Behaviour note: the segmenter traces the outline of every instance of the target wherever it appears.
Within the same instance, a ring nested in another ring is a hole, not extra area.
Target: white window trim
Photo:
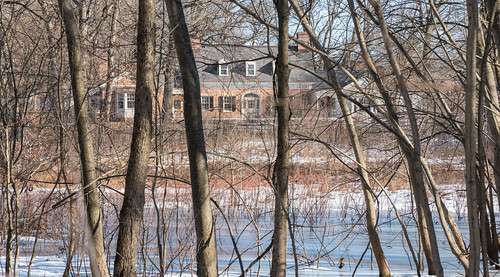
[[[252,109],[256,109],[258,112],[257,116],[260,116],[262,112],[261,108],[262,102],[262,98],[261,94],[255,91],[247,91],[249,92],[245,92],[241,97],[241,110],[247,112],[246,102],[245,101],[247,100],[246,97],[251,94],[252,94],[258,97],[255,99],[257,100],[256,105],[257,106]],[[242,106],[245,105],[245,107]]]
[[[201,95],[201,104],[202,110],[210,111],[214,110],[214,96]],[[209,102],[206,102],[207,101]]]
[[[232,112],[232,102],[233,96],[223,96],[223,102],[222,106],[223,112]]]
[[[247,61],[246,64],[246,76],[256,76],[256,62],[252,61]],[[249,66],[252,65],[253,65],[253,74],[250,74],[249,71]]]
[[[124,102],[125,100],[126,106],[125,104],[126,109],[135,109],[135,97],[135,93],[126,93],[125,96]],[[131,104],[128,102],[133,102],[134,104],[133,106],[128,105]]]
[[[218,76],[229,76],[229,66],[224,59],[220,59],[222,60],[219,60],[218,65]],[[222,72],[222,67],[225,67],[226,71],[226,72],[224,75]]]
[[[222,96],[222,101],[221,108],[222,112],[234,112],[233,107],[236,109],[236,97],[232,95],[224,95],[226,96]],[[234,104],[233,102],[234,100]]]

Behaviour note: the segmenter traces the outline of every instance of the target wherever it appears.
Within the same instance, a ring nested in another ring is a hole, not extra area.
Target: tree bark
[[[393,52],[390,38],[383,14],[382,8],[378,0],[369,0],[372,6],[378,19],[378,24],[381,31],[384,44],[389,61],[396,78],[397,84],[400,92],[403,97],[411,129],[412,139],[412,148],[405,145],[401,147],[408,163],[410,176],[410,181],[414,194],[419,222],[419,227],[425,254],[428,265],[428,273],[431,275],[443,276],[443,269],[441,264],[434,226],[425,187],[425,180],[420,159],[421,154],[420,141],[420,136],[418,130],[418,126],[405,80],[402,74]]]
[[[478,215],[479,211],[477,205],[478,201],[476,177],[476,141],[477,104],[477,65],[476,56],[477,52],[478,18],[478,5],[476,0],[467,0],[467,9],[469,21],[468,29],[467,44],[466,77],[466,102],[465,125],[466,186],[470,244],[469,261],[469,270],[466,274],[470,277],[479,276],[480,266],[480,239],[479,220]]]
[[[490,30],[493,41],[496,47],[497,55],[500,50],[500,2],[495,0],[486,0],[484,6],[485,6],[489,21],[490,21],[489,25],[491,26],[491,30]]]
[[[175,57],[174,53],[175,49],[172,36],[168,34],[167,50],[166,52],[164,78],[165,78],[164,93],[163,97],[162,106],[161,122],[166,122],[173,117],[172,104],[172,98],[175,82]]]
[[[499,104],[497,87],[492,67],[485,57],[483,60],[483,69],[481,81],[488,83],[480,88],[487,90],[484,92],[486,117],[492,139],[493,155],[493,162],[492,164],[496,190],[500,192],[500,117],[498,114],[498,110]],[[493,239],[492,243],[487,245],[490,258],[492,261],[498,264],[498,256],[499,244],[496,236],[491,239]],[[494,214],[491,214],[492,216],[491,224],[492,234],[496,234],[496,229],[494,217]],[[491,205],[491,209],[490,213],[495,213],[494,212],[493,202]],[[500,200],[500,194],[496,193],[499,200]],[[493,186],[490,181],[489,186]]]
[[[274,174],[275,209],[272,260],[271,267],[271,276],[286,276],[287,246],[288,216],[289,212],[288,189],[288,179],[290,159],[289,125],[290,117],[289,87],[288,83],[290,71],[288,61],[288,48],[289,36],[288,31],[289,13],[288,0],[275,0],[279,27],[278,55],[276,65],[276,73],[277,91],[275,100],[278,120],[277,141],[277,155]]]
[[[144,0],[139,2],[139,10],[137,44],[137,65],[135,99],[134,121],[131,148],[126,179],[126,185],[123,205],[120,214],[120,222],[115,263],[114,264],[114,276],[136,276],[136,268],[135,268],[140,230],[143,218],[143,211],[145,200],[145,186],[148,168],[149,155],[151,151],[152,127],[152,99],[154,91],[154,68],[155,64],[154,57],[155,35],[155,2],[151,0]]]
[[[468,255],[466,247],[463,241],[463,237],[455,221],[442,201],[430,170],[426,164],[425,158],[420,155],[421,165],[423,168],[429,188],[434,196],[436,206],[443,229],[452,251],[457,258],[461,263],[466,271],[468,270]],[[443,97],[443,93],[438,89],[438,85],[432,80],[432,76],[423,72],[407,51],[403,48],[401,43],[398,42],[395,36],[391,33],[390,38],[402,53],[420,78],[431,87],[440,104],[445,114],[451,119],[455,118],[448,105]],[[380,79],[376,74],[376,70],[372,62],[366,62],[374,78],[379,89],[383,94],[387,94],[384,89]],[[460,136],[463,136],[463,127],[455,120],[449,120],[451,125]],[[360,43],[362,51],[362,55],[365,60],[369,61],[367,49],[362,36],[360,36]],[[390,112],[391,116],[397,120],[397,117]],[[406,137],[402,132],[400,137]],[[393,124],[397,124],[397,122],[392,121]],[[394,128],[400,130],[402,128]]]
[[[109,275],[104,248],[103,226],[102,219],[100,212],[100,199],[99,192],[96,180],[95,163],[87,105],[85,90],[85,84],[82,65],[78,20],[73,6],[71,0],[59,0],[58,2],[65,28],[66,34],[71,76],[71,87],[72,87],[80,153],[86,209],[91,241],[89,244],[89,253],[92,275],[97,276],[104,277]]]
[[[217,261],[215,227],[213,223],[213,218],[210,200],[210,190],[208,178],[207,160],[203,130],[201,106],[201,99],[199,78],[197,69],[186,23],[181,0],[167,0],[167,7],[170,25],[173,31],[174,42],[180,67],[184,92],[184,116],[187,139],[193,204],[193,209],[197,241],[196,260],[197,258],[197,275],[203,277],[208,276],[213,277],[217,276]]]
[[[107,52],[108,59],[107,62],[107,73],[105,95],[102,110],[104,113],[104,120],[106,124],[109,122],[111,114],[113,87],[113,83],[115,76],[115,54],[116,28],[117,20],[119,13],[119,8],[120,0],[115,0],[110,6],[112,10],[112,15],[110,25],[109,42]]]
[[[342,89],[338,81],[332,62],[326,56],[321,56],[327,72],[329,81],[333,84],[335,84],[334,89],[336,93],[346,125],[355,154],[356,160],[359,164],[358,169],[358,173],[360,177],[367,211],[366,212],[367,229],[370,238],[370,242],[376,259],[379,270],[379,276],[389,276],[391,275],[387,260],[383,251],[376,228],[376,212],[371,188],[366,166],[365,159],[353,121],[348,108],[346,100],[341,94]],[[319,50],[326,53],[325,50],[314,33],[309,23],[304,16],[304,14],[295,0],[290,0],[295,11],[302,20],[302,24],[314,46]]]
[[[12,276],[13,269],[12,267],[13,245],[15,235],[14,226],[14,211],[12,203],[13,199],[13,194],[12,192],[15,188],[12,178],[12,165],[10,153],[10,143],[9,128],[4,128],[4,140],[5,146],[4,155],[6,166],[6,173],[4,187],[6,191],[5,195],[6,199],[7,211],[7,238],[6,242],[5,272],[6,276]],[[7,121],[3,120],[4,127],[6,122]]]
[[[489,23],[484,35],[482,31],[478,36],[478,55],[482,57],[481,62],[481,83],[480,90],[484,97],[486,117],[492,140],[493,154],[493,160],[492,164],[496,190],[500,192],[500,123],[498,89],[496,80],[494,64],[495,64],[495,57],[498,57],[498,44],[496,44],[496,38],[499,26],[498,15],[498,1],[492,2],[488,0],[486,7],[487,16]],[[490,208],[492,242],[486,244],[491,262],[498,263],[498,256],[499,242],[496,235],[497,233],[495,224],[494,209],[492,202]],[[500,193],[496,193],[499,200],[500,200]],[[490,181],[490,186],[494,185]],[[500,268],[497,264],[496,268]]]
[[[63,72],[63,63],[61,59],[57,84],[57,89],[54,91],[57,92],[57,101],[58,105],[57,114],[59,121],[59,146],[60,172],[63,182],[66,183],[66,190],[69,195],[73,193],[68,181],[66,165],[67,163],[66,158],[68,151],[65,141],[65,127],[63,124],[65,121],[64,105],[62,92],[61,80]],[[77,213],[76,210],[76,200],[73,196],[69,202],[69,209],[68,213],[70,227],[69,242],[67,249],[66,266],[62,277],[69,277],[71,273],[73,258],[76,251],[78,236],[76,218]],[[61,48],[61,56],[63,51]]]

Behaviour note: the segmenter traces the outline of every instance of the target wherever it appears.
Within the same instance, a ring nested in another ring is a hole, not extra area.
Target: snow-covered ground
[[[368,246],[368,239],[363,222],[364,205],[362,192],[336,191],[326,192],[319,186],[292,185],[290,190],[291,208],[296,250],[300,276],[353,276],[378,276],[376,263]],[[241,257],[241,262],[245,270],[255,258],[269,245],[272,234],[272,192],[270,188],[255,187],[240,190],[238,200],[233,199],[227,189],[214,190],[213,196],[229,218]],[[393,207],[385,194],[380,194],[377,207],[379,212],[379,235],[393,276],[417,276],[414,263],[407,243],[404,238],[400,224],[396,218],[394,209],[398,210],[407,229],[413,248],[418,250],[418,239],[412,211],[411,192],[404,190],[389,193],[389,197],[395,202]],[[229,232],[219,211],[214,210],[219,250],[219,271],[222,276],[241,276],[240,261],[237,259]],[[31,268],[30,276],[61,276],[65,267],[65,255],[62,241],[45,239],[38,242],[41,247],[58,249],[58,254],[35,256]],[[146,263],[139,262],[138,269],[147,276],[156,276],[158,272],[154,265],[158,258],[154,249],[156,241],[154,206],[151,200],[146,206],[145,225],[148,229],[147,239],[151,245]],[[158,199],[164,193],[160,190],[156,194],[160,209],[164,204],[166,210],[175,210],[175,214],[185,216],[190,214],[189,196],[189,189],[181,188],[174,191],[170,188],[166,193],[171,195],[163,202]],[[463,270],[451,252],[435,215],[441,258],[446,276],[463,276]],[[188,221],[176,221],[172,218],[167,218],[175,226],[168,232],[172,239],[169,246],[173,253],[179,249],[179,244],[193,244],[192,224]],[[188,248],[180,255],[171,255],[172,261],[168,276],[195,276],[192,260],[194,248]],[[442,188],[445,204],[454,215],[465,214],[464,200],[456,191],[461,189],[459,185],[453,186],[449,185]],[[252,267],[247,276],[269,276],[270,254]],[[84,276],[89,274],[88,260],[78,255],[73,262],[74,272],[78,271]],[[28,276],[28,265],[31,257],[27,254],[19,258],[18,276]],[[294,276],[294,266],[293,245],[289,239],[290,250],[288,260],[289,276]],[[22,250],[28,250],[33,243],[32,237],[21,237]],[[468,230],[465,219],[462,218],[457,222],[467,242]],[[4,274],[5,266],[5,257],[0,257],[0,275]],[[116,219],[108,215],[108,229],[112,229]],[[490,276],[500,276],[499,270],[491,269]],[[340,258],[344,258],[345,266],[338,268]],[[114,251],[112,242],[109,253],[113,255]],[[108,259],[112,265],[112,255]]]

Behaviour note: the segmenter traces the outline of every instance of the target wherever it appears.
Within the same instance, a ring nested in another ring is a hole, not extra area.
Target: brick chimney
[[[298,32],[297,35],[297,40],[307,45],[309,45],[309,37],[307,33],[308,32]],[[298,43],[297,44],[297,52],[302,53],[307,52],[308,50],[307,48]]]
[[[201,48],[201,39],[197,38],[193,38],[192,40],[191,38],[191,43],[193,51],[194,52],[198,52]]]

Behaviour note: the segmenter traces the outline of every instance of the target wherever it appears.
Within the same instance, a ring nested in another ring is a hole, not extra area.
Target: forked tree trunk
[[[289,91],[288,81],[289,79],[288,50],[289,35],[288,34],[289,9],[287,0],[279,0],[275,2],[278,18],[279,29],[278,54],[276,65],[276,71],[275,80],[277,83],[277,96],[275,100],[278,120],[277,141],[277,155],[274,174],[275,213],[274,220],[273,249],[272,253],[271,276],[275,277],[280,276],[286,276],[287,246],[288,216],[289,212],[288,189],[288,179],[290,159],[289,124],[290,114]]]
[[[477,52],[478,18],[478,4],[476,0],[467,0],[467,8],[469,21],[467,41],[466,81],[466,100],[465,123],[465,147],[466,169],[466,180],[467,202],[470,243],[469,264],[469,270],[466,274],[470,277],[479,276],[480,266],[480,247],[481,243],[480,239],[479,220],[478,215],[479,211],[477,206],[478,200],[476,181],[476,140],[477,102],[477,65],[476,56]]]
[[[436,206],[443,229],[445,235],[450,245],[451,250],[460,262],[466,271],[468,270],[468,255],[466,247],[463,241],[463,237],[455,221],[444,204],[442,200],[430,170],[427,165],[424,157],[420,156],[421,164],[423,168],[429,188],[433,194]],[[423,81],[431,86],[434,93],[446,115],[451,119],[455,117],[454,116],[444,98],[442,92],[438,89],[438,85],[434,82],[426,69],[421,70],[418,65],[409,54],[396,39],[394,35],[391,35],[391,38],[417,74]],[[450,120],[450,122],[453,127],[459,134],[463,135],[463,129],[456,120]],[[360,36],[360,45],[362,50],[363,56],[368,56],[368,52],[362,36]],[[366,64],[371,67],[372,75],[376,76],[375,72],[376,70],[371,62]],[[378,87],[382,87],[380,81],[376,81]],[[423,59],[423,64],[426,64],[425,57]],[[375,80],[379,80],[379,78],[375,76]],[[440,18],[438,13],[436,17]],[[380,89],[380,91],[384,91],[384,89]],[[432,0],[430,3],[433,6]]]
[[[89,254],[92,276],[104,277],[109,275],[104,248],[103,225],[100,210],[100,200],[99,191],[96,180],[95,163],[90,126],[87,107],[87,101],[85,91],[85,85],[80,47],[80,42],[78,21],[72,1],[68,0],[59,0],[58,2],[65,28],[66,34],[71,76],[71,82],[77,126],[83,182],[83,189],[85,197],[86,211],[90,233]]]
[[[217,266],[217,261],[215,227],[213,223],[213,218],[210,200],[210,190],[208,177],[207,160],[202,120],[200,86],[198,73],[191,44],[182,6],[181,0],[167,0],[167,8],[170,25],[172,29],[178,59],[180,67],[184,92],[184,115],[188,148],[193,205],[193,209],[197,242],[196,257],[197,261],[197,275],[203,277],[207,276],[214,277],[218,275]]]
[[[137,40],[137,65],[134,119],[131,148],[126,179],[126,184],[123,204],[120,214],[120,221],[116,255],[114,266],[114,276],[136,276],[136,261],[138,244],[143,216],[143,211],[145,200],[145,186],[148,169],[148,161],[151,150],[152,128],[152,99],[154,91],[154,67],[155,23],[155,2],[151,0],[139,1],[138,31]]]
[[[422,238],[422,242],[428,266],[428,273],[431,275],[443,276],[443,269],[441,264],[434,226],[425,187],[425,179],[420,157],[421,157],[420,138],[418,130],[418,125],[405,80],[402,74],[392,49],[391,41],[385,21],[382,8],[378,0],[369,0],[372,6],[378,19],[378,25],[380,29],[390,64],[395,75],[398,87],[403,97],[411,129],[412,139],[412,147],[401,143],[401,148],[406,158],[409,168],[410,181],[414,196],[418,215],[420,236]],[[386,105],[392,105],[392,103],[386,103]]]
[[[371,244],[379,270],[379,276],[389,276],[391,275],[387,260],[383,251],[378,234],[376,230],[376,211],[374,206],[374,202],[368,174],[366,170],[366,166],[365,159],[353,121],[348,108],[346,100],[341,94],[342,89],[339,83],[331,61],[326,56],[321,56],[324,64],[327,69],[329,81],[335,85],[334,89],[337,94],[337,98],[339,102],[353,148],[356,156],[356,160],[359,164],[358,169],[358,173],[361,179],[362,187],[364,195],[366,207],[366,216],[367,228]],[[290,0],[295,11],[300,18],[302,18],[302,24],[310,39],[315,47],[322,52],[327,53],[319,41],[313,31],[309,23],[304,16],[304,14],[295,0]]]

